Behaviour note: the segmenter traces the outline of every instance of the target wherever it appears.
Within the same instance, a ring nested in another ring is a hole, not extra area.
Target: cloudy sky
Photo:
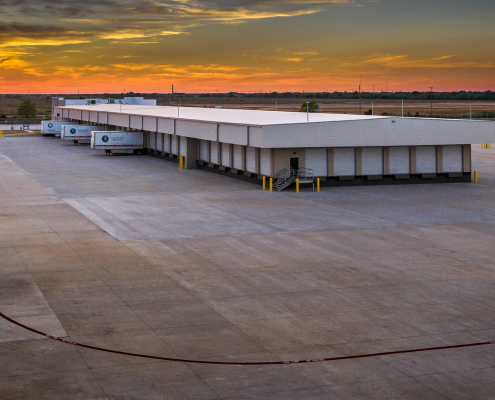
[[[123,91],[168,92],[173,83],[177,91],[312,91],[357,90],[361,76],[364,90],[411,90],[427,90],[431,85],[437,90],[495,90],[495,0],[167,0],[61,0],[57,3],[43,0],[0,0],[0,92],[62,93],[119,92]]]

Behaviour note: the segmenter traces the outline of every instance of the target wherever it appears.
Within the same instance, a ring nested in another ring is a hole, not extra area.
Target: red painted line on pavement
[[[366,358],[391,355],[443,350],[489,345],[495,344],[495,341],[480,342],[474,343],[435,347],[393,351],[367,354],[316,359],[287,361],[248,362],[230,362],[184,359],[157,356],[126,352],[97,347],[83,344],[55,337],[20,323],[8,317],[0,312],[0,317],[26,330],[53,340],[78,347],[85,348],[97,351],[134,357],[181,363],[190,363],[216,365],[246,366],[281,365],[325,362],[343,360]]]

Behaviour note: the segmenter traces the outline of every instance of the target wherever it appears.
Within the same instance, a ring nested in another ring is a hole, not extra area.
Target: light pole
[[[472,120],[472,102],[470,102],[470,120]]]
[[[361,76],[360,76],[359,93],[359,114],[360,116],[362,112],[361,95]]]
[[[431,107],[430,118],[432,117],[433,111],[433,87],[430,87],[431,95]]]
[[[307,108],[307,122],[309,122],[309,102],[306,102]]]

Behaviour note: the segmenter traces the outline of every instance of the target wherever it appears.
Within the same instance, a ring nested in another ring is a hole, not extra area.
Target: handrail
[[[276,173],[273,177],[274,179],[278,179],[283,177],[287,175],[287,170],[288,169],[284,168],[282,169]]]
[[[297,177],[297,178],[310,179],[314,179],[314,171],[313,169],[305,168],[301,168],[296,171]]]
[[[306,180],[310,179],[314,180],[314,170],[307,168],[299,168],[298,170],[292,169],[288,171],[285,167],[279,171],[273,176],[273,186],[276,191],[281,190],[291,184],[297,179],[301,179]]]

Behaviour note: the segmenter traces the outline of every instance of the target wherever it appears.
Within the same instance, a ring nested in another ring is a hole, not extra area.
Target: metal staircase
[[[285,167],[272,177],[273,179],[273,190],[279,192],[285,189],[295,182],[298,178],[300,181],[300,183],[313,183],[313,190],[314,188],[314,169],[301,168],[298,170],[293,170],[295,169],[287,170]]]

